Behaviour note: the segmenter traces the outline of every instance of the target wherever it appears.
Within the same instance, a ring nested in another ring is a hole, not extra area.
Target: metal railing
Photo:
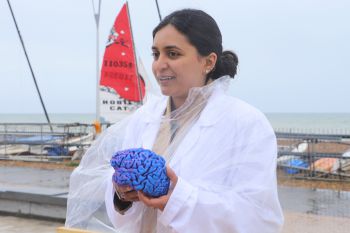
[[[72,123],[74,124],[51,124],[52,130],[48,124],[42,123],[0,123],[0,155],[2,159],[11,158],[14,156],[27,156],[31,155],[42,156],[71,156],[75,151],[85,149],[90,146],[91,143],[95,136],[95,130],[94,125],[90,124]]]
[[[283,176],[301,179],[305,179],[331,181],[331,180],[340,181],[350,181],[350,134],[344,134],[334,133],[328,134],[297,132],[299,133],[287,132],[275,132],[278,140],[278,162],[279,176]]]

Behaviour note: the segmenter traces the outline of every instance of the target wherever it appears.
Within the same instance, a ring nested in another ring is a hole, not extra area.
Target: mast
[[[100,89],[100,84],[99,65],[99,24],[100,14],[101,0],[99,0],[97,12],[96,13],[94,2],[94,0],[92,0],[92,4],[94,16],[96,24],[96,121],[98,121],[99,123],[100,117],[100,97],[99,93]]]
[[[33,70],[27,53],[26,50],[23,39],[22,38],[16,21],[11,5],[9,0],[7,0],[9,8],[10,8],[11,14],[17,30],[21,43],[22,47],[24,51],[27,62],[29,66],[34,83],[39,97],[40,101],[46,117],[48,123],[51,131],[52,132],[53,130],[48,114],[46,110],[45,105],[42,98]]]
[[[135,50],[136,50],[134,42],[134,39],[132,40],[133,46],[133,50],[135,62],[135,72],[137,80],[138,89],[140,98],[140,102],[142,106],[143,103],[143,98],[141,88],[141,83],[139,74],[138,69],[137,60]],[[134,38],[132,29],[132,24],[129,12],[128,1],[126,1],[126,5],[128,18],[129,19],[130,27],[131,37]]]

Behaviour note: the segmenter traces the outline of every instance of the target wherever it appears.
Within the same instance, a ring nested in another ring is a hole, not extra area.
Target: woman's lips
[[[172,76],[161,76],[163,77],[158,77],[158,80],[161,81],[168,81],[176,78]]]

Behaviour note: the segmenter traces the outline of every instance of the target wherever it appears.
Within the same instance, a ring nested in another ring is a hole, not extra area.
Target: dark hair
[[[197,50],[201,56],[206,56],[213,52],[217,55],[217,61],[212,71],[207,75],[207,79],[211,78],[216,79],[224,75],[230,75],[233,79],[237,72],[238,58],[234,52],[230,51],[223,51],[222,44],[222,38],[220,30],[214,19],[204,11],[192,9],[182,9],[174,12],[164,18],[153,30],[153,39],[157,32],[169,24],[175,27],[180,32],[187,37],[189,41]]]

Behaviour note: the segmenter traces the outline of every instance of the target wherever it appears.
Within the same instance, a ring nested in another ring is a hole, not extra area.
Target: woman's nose
[[[164,56],[160,55],[157,60],[155,60],[153,64],[155,69],[156,70],[161,71],[167,69],[169,67],[167,59]]]

